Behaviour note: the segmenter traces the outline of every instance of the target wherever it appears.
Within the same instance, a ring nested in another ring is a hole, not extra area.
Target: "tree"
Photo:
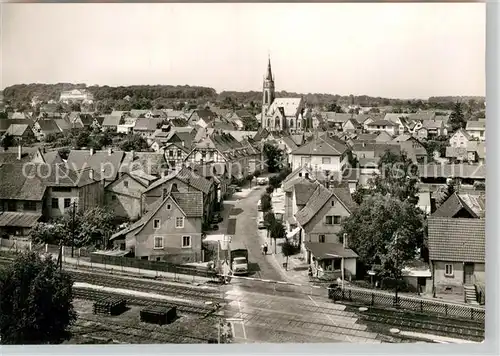
[[[73,207],[68,209],[64,216],[58,219],[51,224],[38,223],[33,228],[31,232],[31,238],[35,243],[44,244],[58,244],[61,242],[67,246],[81,247],[88,246],[102,246],[106,237],[110,235],[113,230],[113,224],[115,217],[111,210],[99,207],[85,210],[76,210],[74,218],[75,223],[73,226]],[[73,240],[73,231],[75,239]]]
[[[288,258],[296,253],[297,249],[287,238],[283,244],[282,243],[281,249],[283,254],[286,258],[286,269],[287,271],[288,263]]]
[[[348,150],[347,152],[347,156],[350,167],[355,168],[357,168],[359,165],[359,161],[355,155],[353,154],[351,150]]]
[[[90,139],[88,133],[84,131],[80,131],[77,136],[73,136],[72,145],[74,147],[77,149],[79,149],[83,147],[88,147],[90,143]]]
[[[14,146],[15,142],[15,140],[14,136],[9,133],[6,133],[1,140],[2,146],[5,149],[3,150],[8,150],[8,148]]]
[[[70,337],[68,329],[76,320],[76,313],[73,308],[72,279],[67,273],[58,269],[51,257],[42,258],[36,252],[26,252],[17,255],[13,263],[0,272],[0,327],[1,343],[15,345],[26,344],[57,344]]]
[[[269,194],[264,194],[263,196],[262,194],[261,201],[262,210],[263,212],[267,212],[272,209],[271,198]]]
[[[328,112],[343,113],[342,107],[336,103],[330,103],[325,106],[326,111]]]
[[[141,151],[148,150],[149,146],[147,142],[142,136],[135,134],[128,134],[125,139],[120,145],[120,149],[124,151]]]
[[[8,119],[8,116],[7,112],[5,112],[1,111],[0,114],[0,120],[3,119]]]
[[[80,104],[75,102],[76,103],[71,103],[70,106],[70,110],[72,111],[79,112],[81,111],[81,107]]]
[[[277,248],[276,244],[276,240],[279,239],[286,238],[286,230],[284,226],[281,222],[282,221],[274,220],[274,222],[270,227],[270,235],[273,240],[274,238],[274,242],[275,252],[276,253]]]
[[[379,162],[379,169],[380,173],[368,181],[373,193],[379,193],[383,195],[389,194],[394,197],[402,201],[408,201],[414,205],[418,203],[418,189],[417,184],[419,179],[417,166],[413,164],[412,160],[407,157],[405,153],[397,154],[387,150],[381,158]]]
[[[461,128],[465,128],[466,126],[466,120],[463,111],[462,105],[460,102],[456,102],[455,104],[452,112],[449,119],[449,123],[453,132]]]
[[[347,235],[349,247],[358,253],[362,262],[367,266],[380,265],[384,274],[393,275],[396,267],[400,268],[404,266],[405,262],[413,260],[416,256],[417,249],[421,248],[424,244],[424,214],[420,209],[408,201],[402,201],[393,196],[378,194],[365,196],[360,206],[347,218],[342,221],[342,226],[339,236]]]
[[[242,120],[244,128],[243,129],[243,130],[248,131],[254,131],[258,130],[259,126],[259,123],[256,118],[244,116]]]
[[[279,171],[281,162],[282,162],[283,158],[283,151],[280,149],[275,145],[265,142],[263,148],[263,152],[265,156],[268,170],[271,173]]]

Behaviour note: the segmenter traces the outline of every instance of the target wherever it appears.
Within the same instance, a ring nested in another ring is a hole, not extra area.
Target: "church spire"
[[[268,64],[266,78],[264,79],[269,80],[273,80],[271,66],[270,55],[268,55]]]

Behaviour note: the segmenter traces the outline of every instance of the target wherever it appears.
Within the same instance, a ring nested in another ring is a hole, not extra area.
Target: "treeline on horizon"
[[[154,106],[164,106],[172,102],[199,102],[204,99],[208,102],[220,103],[224,106],[260,106],[263,94],[259,91],[238,92],[234,91],[224,91],[217,93],[215,89],[201,86],[145,85],[120,86],[116,87],[106,86],[88,86],[82,83],[74,84],[70,83],[42,84],[35,84],[19,84],[6,87],[3,91],[4,101],[14,106],[25,105],[31,102],[34,97],[43,102],[51,100],[58,100],[62,91],[77,89],[86,89],[93,94],[95,101],[112,101],[121,102],[128,96],[132,102],[141,103],[141,107],[150,104]],[[451,104],[457,102],[468,102],[472,100],[479,104],[483,104],[486,98],[478,96],[453,96],[431,97],[427,100],[414,99],[410,100],[376,97],[364,95],[357,96],[349,95],[340,95],[321,93],[310,93],[304,94],[292,92],[280,91],[275,94],[279,97],[303,97],[310,106],[325,106],[333,104],[344,105],[354,104],[369,107],[392,106],[409,106],[421,109],[431,108],[444,109],[449,109]]]

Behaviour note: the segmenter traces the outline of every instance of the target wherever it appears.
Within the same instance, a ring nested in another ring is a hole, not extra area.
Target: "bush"
[[[269,187],[266,187],[266,193],[268,194],[272,194],[274,190],[275,189],[271,186],[267,186]]]
[[[265,212],[271,210],[272,206],[271,202],[271,198],[269,194],[263,194],[261,198],[262,211]]]
[[[261,174],[260,170],[256,170],[253,174],[254,177],[259,177]]]

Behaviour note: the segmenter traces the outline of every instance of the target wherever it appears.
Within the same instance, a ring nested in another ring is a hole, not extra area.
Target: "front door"
[[[472,263],[465,263],[464,266],[464,284],[468,285],[469,284],[473,284],[474,266],[474,264]]]

